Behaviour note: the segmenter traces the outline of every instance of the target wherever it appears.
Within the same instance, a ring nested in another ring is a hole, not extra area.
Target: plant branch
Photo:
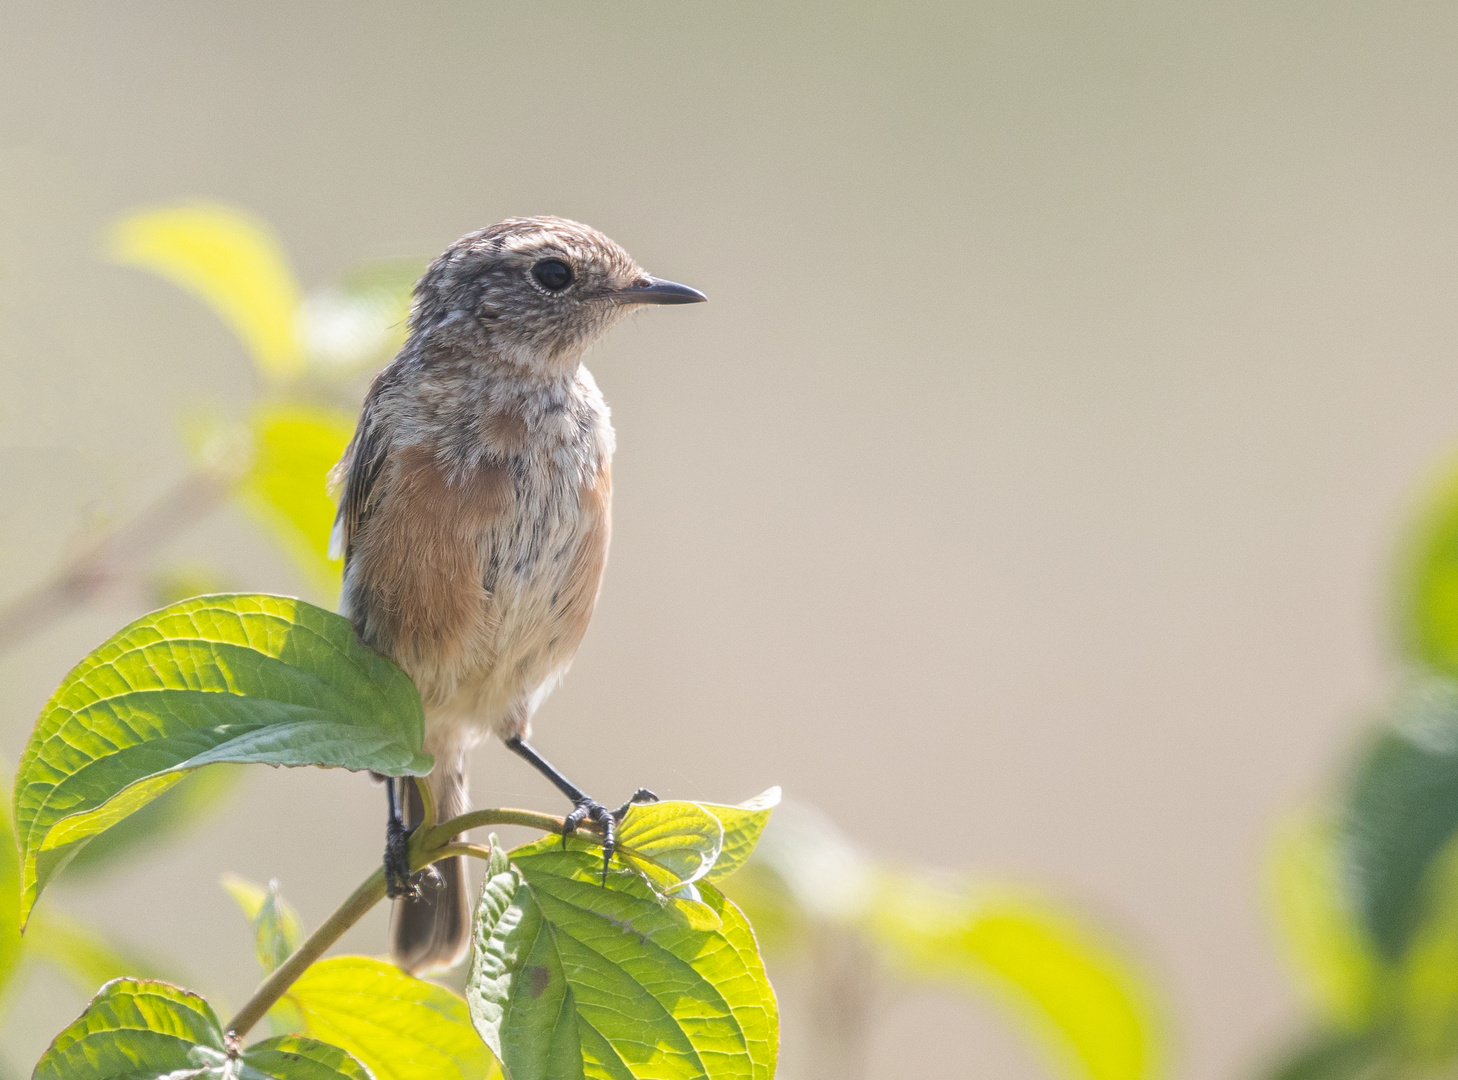
[[[178,533],[207,517],[226,500],[239,473],[235,467],[220,465],[199,468],[191,472],[132,521],[96,539],[66,563],[52,580],[0,606],[0,653],[11,648],[99,596],[137,568],[138,564]]]
[[[564,826],[563,817],[522,810],[508,809],[488,809],[468,812],[436,826],[428,832],[422,842],[424,846],[432,850],[453,841],[457,835],[475,828],[494,825],[517,825],[546,832],[561,833]],[[579,833],[586,831],[579,828]]]
[[[262,1019],[312,963],[316,960],[386,895],[385,879],[383,866],[378,869],[300,945],[298,949],[262,982],[249,1000],[228,1025],[228,1035],[240,1038]]]
[[[262,982],[248,1001],[228,1025],[229,1043],[233,1045],[264,1017],[300,976],[386,895],[385,876],[381,866],[300,945],[298,949]],[[472,828],[494,825],[518,825],[561,834],[564,824],[562,817],[514,809],[488,809],[469,812],[427,830],[418,830],[411,840],[411,870],[417,871],[444,858],[457,855],[490,858],[490,848],[455,840],[456,835]]]

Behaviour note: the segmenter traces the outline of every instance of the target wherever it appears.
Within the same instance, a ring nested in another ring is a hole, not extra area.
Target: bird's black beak
[[[619,303],[632,304],[656,304],[660,305],[704,302],[709,299],[706,295],[690,287],[661,279],[650,277],[629,287],[609,294],[610,298]]]

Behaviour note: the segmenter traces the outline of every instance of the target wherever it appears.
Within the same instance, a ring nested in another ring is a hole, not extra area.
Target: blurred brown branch
[[[75,610],[91,602],[138,570],[143,562],[167,541],[208,516],[227,499],[240,473],[236,465],[219,461],[191,472],[132,521],[91,541],[84,550],[69,560],[52,580],[0,606],[0,652],[6,651],[47,628]]]

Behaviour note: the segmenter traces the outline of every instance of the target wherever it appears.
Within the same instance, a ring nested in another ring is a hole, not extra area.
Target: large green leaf
[[[422,752],[423,714],[416,688],[397,667],[360,644],[346,619],[293,598],[260,595],[222,595],[188,600],[139,619],[87,657],[69,674],[42,713],[19,765],[15,795],[15,821],[21,849],[23,921],[47,880],[88,840],[177,783],[191,770],[216,762],[330,766],[395,775],[424,775],[433,761]]]
[[[369,1068],[377,1080],[484,1080],[496,1074],[494,1058],[472,1025],[465,1001],[449,990],[407,974],[391,964],[364,956],[340,956],[314,963],[290,988],[287,997],[303,1018],[305,1034],[344,1049]]]
[[[32,1080],[295,1080],[371,1080],[369,1072],[343,1050],[313,1040],[288,1036],[267,1040],[245,1050],[236,1061],[228,1055],[218,1017],[203,998],[169,984],[119,978],[103,987],[80,1017],[56,1038],[36,1067]]]
[[[1344,891],[1338,858],[1336,830],[1329,821],[1310,812],[1290,817],[1276,830],[1266,866],[1271,909],[1282,946],[1294,974],[1323,1019],[1344,1031],[1363,1029],[1374,1017],[1387,973]]]
[[[1423,918],[1424,881],[1432,862],[1458,830],[1458,684],[1439,676],[1427,676],[1410,683],[1397,698],[1391,723],[1372,739],[1351,782],[1342,825],[1341,846],[1344,886],[1369,933],[1386,960],[1399,959]]]
[[[474,1024],[516,1080],[729,1078],[764,1080],[773,1075],[778,1045],[778,1011],[749,927],[743,916],[712,887],[700,883],[701,902],[715,914],[718,929],[698,929],[688,923],[636,872],[613,869],[603,887],[599,850],[576,840],[564,851],[553,837],[514,850],[510,861],[498,850],[491,861],[478,905],[467,997]]]
[[[1089,1080],[1142,1080],[1159,1072],[1160,1030],[1151,1006],[1153,996],[1129,966],[1087,928],[1037,898],[1011,891],[953,887],[921,876],[883,874],[867,914],[869,928],[898,964],[913,974],[982,988],[1001,1000],[1060,1072]]]

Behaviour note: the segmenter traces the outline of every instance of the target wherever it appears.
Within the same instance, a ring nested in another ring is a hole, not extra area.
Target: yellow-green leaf
[[[83,1014],[56,1038],[35,1068],[32,1080],[378,1080],[341,1048],[310,1039],[288,1036],[266,1040],[239,1052],[228,1040],[212,1007],[201,996],[163,982],[119,978],[102,987]]]
[[[778,1046],[778,1011],[751,932],[742,914],[711,886],[700,883],[702,904],[716,915],[713,929],[694,927],[667,910],[642,875],[614,868],[601,883],[600,852],[582,841],[571,841],[565,852],[554,836],[514,850],[510,861],[495,847],[477,907],[471,968],[466,989],[472,1019],[516,1080],[583,1080],[588,1077],[618,1080],[767,1080],[774,1075]]]
[[[292,986],[287,996],[304,1019],[304,1034],[344,1050],[374,1073],[375,1080],[488,1080],[495,1072],[495,1059],[474,1028],[465,1001],[441,986],[408,975],[392,965],[369,957],[341,956],[314,963]]]
[[[1458,1048],[1458,840],[1452,840],[1432,862],[1424,884],[1423,916],[1398,967],[1397,980],[1400,1026],[1410,1051],[1431,1064],[1440,1065],[1451,1061]]]
[[[1135,973],[1089,930],[1035,899],[983,889],[953,889],[920,877],[882,877],[868,915],[870,930],[900,965],[915,975],[975,985],[993,993],[1031,1035],[1056,1069],[1080,1080],[1142,1080],[1158,1072],[1159,1031],[1151,1007],[1152,997]]]
[[[263,406],[253,417],[254,463],[238,488],[245,508],[263,523],[321,591],[333,597],[339,586],[341,565],[328,558],[329,538],[336,510],[326,488],[329,471],[341,457],[354,431],[354,417],[340,413],[298,405]]]
[[[273,880],[265,887],[234,874],[226,873],[221,877],[221,884],[242,910],[254,929],[256,955],[264,974],[271,973],[298,948],[303,936],[302,924],[296,912],[282,898],[277,880]]]
[[[706,881],[717,884],[740,868],[754,851],[773,810],[780,804],[782,790],[776,785],[755,797],[735,806],[707,803],[698,804],[720,820],[724,833],[720,853],[705,877]]]
[[[108,254],[118,262],[151,270],[201,299],[239,336],[264,376],[276,380],[294,378],[303,371],[304,359],[299,342],[298,326],[301,293],[281,246],[268,225],[252,215],[225,205],[199,203],[138,211],[123,217],[112,226],[107,237]]]
[[[1370,1019],[1376,1008],[1383,967],[1356,914],[1345,904],[1337,855],[1337,834],[1333,824],[1310,812],[1291,815],[1276,830],[1267,861],[1268,901],[1282,949],[1299,984],[1321,1016],[1342,1030],[1358,1030]]]

